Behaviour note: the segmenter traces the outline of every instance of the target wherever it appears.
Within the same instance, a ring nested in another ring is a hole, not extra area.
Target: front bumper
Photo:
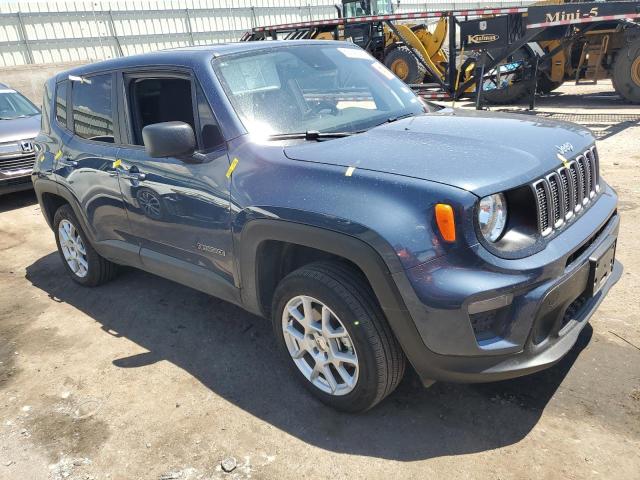
[[[551,241],[545,250],[525,259],[505,260],[492,256],[479,245],[454,255],[448,255],[393,276],[423,343],[423,348],[405,351],[412,364],[425,383],[434,380],[473,382],[501,380],[531,373],[553,365],[570,351],[588,320],[611,288],[620,278],[623,267],[617,262],[597,293],[590,295],[590,276],[592,260],[610,247],[615,247],[619,226],[619,217],[616,211],[617,197],[608,186],[598,201],[562,234]],[[470,305],[490,304],[496,298],[508,298],[509,302],[477,315]],[[483,328],[483,321],[493,328]]]
[[[12,153],[0,155],[0,195],[25,190],[32,188],[31,175],[35,160],[35,153]]]
[[[33,188],[30,172],[25,175],[19,176],[15,176],[11,178],[5,179],[0,178],[0,195],[26,190]]]

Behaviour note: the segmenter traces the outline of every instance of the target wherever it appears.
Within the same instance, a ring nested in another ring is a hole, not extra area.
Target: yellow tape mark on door
[[[226,177],[229,178],[231,178],[231,176],[236,167],[239,162],[238,158],[234,158],[231,163],[226,173]]]

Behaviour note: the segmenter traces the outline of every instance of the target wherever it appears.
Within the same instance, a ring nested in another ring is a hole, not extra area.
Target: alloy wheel
[[[289,300],[284,308],[282,316],[282,328],[286,345],[290,355],[298,369],[315,387],[328,394],[338,396],[347,394],[353,390],[357,383],[359,371],[359,363],[353,342],[343,323],[329,307],[318,300],[308,296],[300,295]]]
[[[63,219],[59,224],[58,230],[60,246],[64,257],[70,269],[78,277],[83,278],[88,274],[88,262],[86,249],[83,241],[78,231],[70,221]]]

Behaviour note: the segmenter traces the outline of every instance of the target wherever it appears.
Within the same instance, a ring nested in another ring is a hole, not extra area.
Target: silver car
[[[41,117],[39,109],[23,95],[1,83],[0,84],[0,195],[21,190],[32,188],[31,179],[31,173],[35,159],[35,154],[33,140],[39,132]]]

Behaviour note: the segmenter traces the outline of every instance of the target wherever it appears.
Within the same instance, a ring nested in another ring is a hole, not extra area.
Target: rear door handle
[[[59,165],[62,166],[68,167],[75,168],[78,166],[78,162],[67,158],[65,158],[59,162]]]
[[[125,171],[120,173],[121,177],[125,179],[128,179],[134,181],[144,181],[146,178],[146,174],[139,172],[129,172]]]

